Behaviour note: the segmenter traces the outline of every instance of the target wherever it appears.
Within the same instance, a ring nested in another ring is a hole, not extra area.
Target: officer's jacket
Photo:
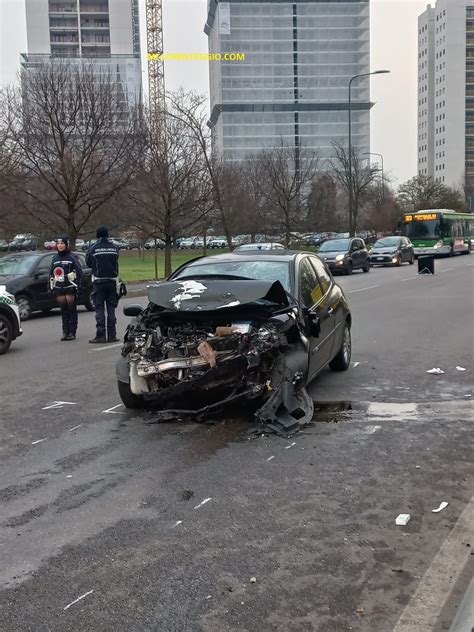
[[[101,239],[92,245],[89,249],[86,256],[86,263],[92,270],[94,279],[116,279],[119,273],[118,266],[119,251],[118,247],[107,239]]]
[[[57,252],[53,257],[51,262],[49,274],[50,284],[50,289],[69,289],[74,290],[80,287],[80,285],[82,274],[82,269],[81,265],[75,256],[69,252]],[[70,273],[75,273],[75,275],[70,275]]]

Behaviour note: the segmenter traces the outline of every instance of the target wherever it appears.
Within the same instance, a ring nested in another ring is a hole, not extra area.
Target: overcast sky
[[[376,104],[372,110],[371,127],[371,151],[384,154],[385,170],[401,183],[416,174],[417,112],[417,17],[426,7],[427,2],[416,0],[371,0],[371,69],[390,69],[392,74],[373,78],[371,98]],[[164,44],[165,52],[207,52],[207,38],[203,32],[206,14],[207,0],[163,0]],[[14,81],[19,67],[19,52],[26,52],[25,0],[0,0],[0,84],[4,85]],[[208,62],[191,61],[187,62],[165,62],[166,89],[175,89],[180,86],[204,93],[208,91]],[[145,0],[140,0],[142,17],[142,52],[146,54],[144,11]]]

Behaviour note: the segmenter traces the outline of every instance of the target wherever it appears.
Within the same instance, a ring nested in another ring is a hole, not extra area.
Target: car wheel
[[[33,312],[32,305],[30,298],[24,295],[21,295],[15,298],[18,306],[21,321],[25,321],[31,318],[32,310]]]
[[[11,325],[8,319],[5,315],[0,314],[0,355],[5,354],[10,347],[13,338],[13,334]]]
[[[95,311],[95,309],[94,305],[92,301],[92,290],[91,288],[88,292],[87,297],[84,302],[84,307],[85,305],[86,310],[90,312]]]
[[[131,391],[129,383],[118,381],[118,389],[121,400],[125,407],[131,409],[136,409],[144,407],[144,397],[136,395]]]
[[[345,268],[344,273],[347,275],[351,275],[353,271],[353,267],[351,262],[348,262]]]
[[[367,260],[363,268],[363,272],[366,273],[370,272],[371,265],[369,260],[367,258]]]
[[[409,259],[409,264],[412,265],[415,263],[415,258],[414,254],[412,254],[410,260]]]
[[[350,328],[348,323],[346,321],[345,325],[343,339],[341,346],[337,354],[329,364],[331,370],[336,371],[343,371],[348,369],[350,365],[351,355],[351,333]]]

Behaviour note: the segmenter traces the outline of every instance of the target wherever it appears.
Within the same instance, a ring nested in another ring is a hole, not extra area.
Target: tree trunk
[[[159,279],[158,278],[158,255],[157,242],[155,237],[154,242],[154,262],[155,280]]]
[[[166,279],[171,273],[172,271],[172,239],[170,235],[165,235],[165,266],[164,275]]]

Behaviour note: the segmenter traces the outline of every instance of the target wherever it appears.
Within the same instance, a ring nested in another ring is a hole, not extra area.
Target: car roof
[[[188,264],[203,260],[203,262],[231,262],[247,260],[254,260],[255,255],[262,258],[262,259],[278,261],[293,261],[297,256],[302,254],[315,256],[315,252],[302,251],[282,250],[276,249],[274,250],[250,250],[209,256],[196,258],[184,264],[183,268]]]

